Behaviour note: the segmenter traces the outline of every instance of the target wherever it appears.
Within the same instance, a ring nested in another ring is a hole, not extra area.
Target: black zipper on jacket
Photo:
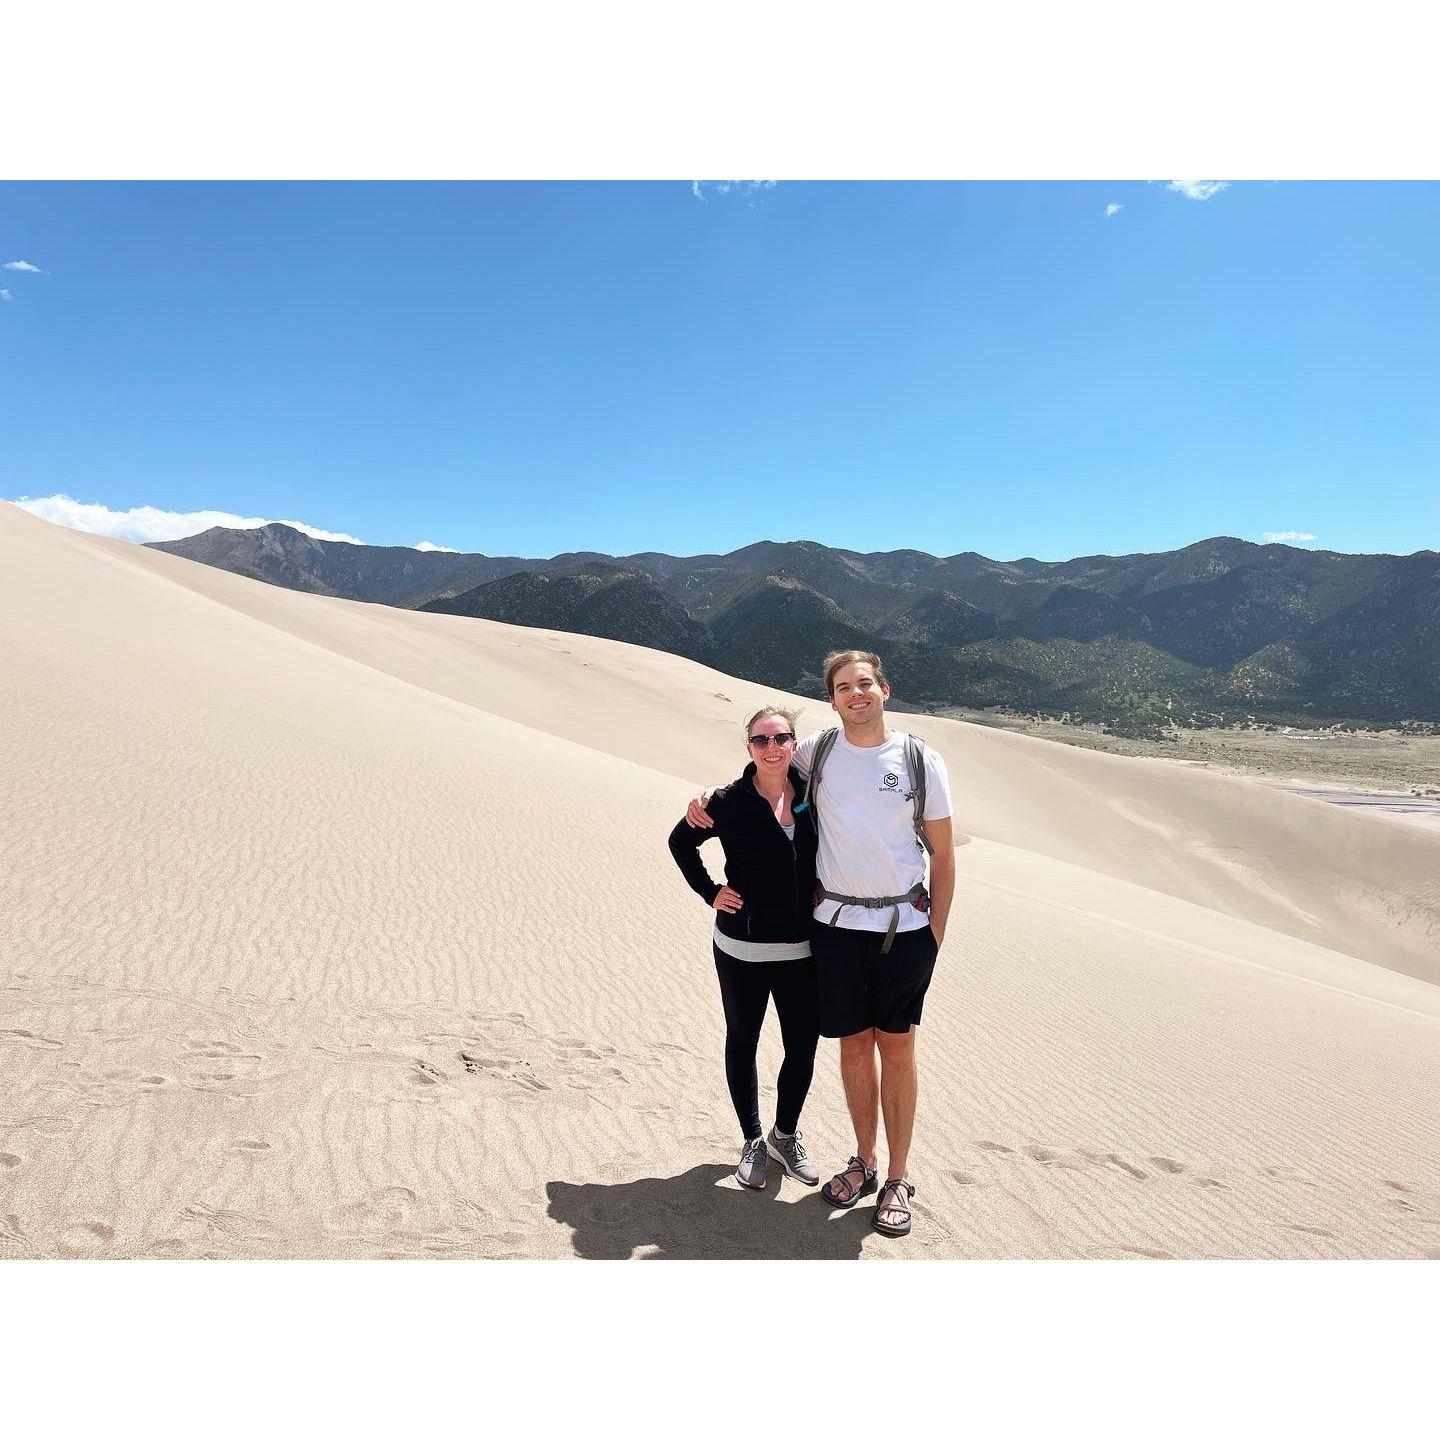
[[[797,848],[798,834],[798,821],[794,821],[796,832],[795,836],[790,837],[790,854],[792,870],[792,906],[795,918],[798,925],[800,914],[798,883]]]
[[[753,774],[747,777],[749,788],[757,806],[761,806],[770,824],[774,825],[786,841],[790,852],[792,888],[791,924],[798,929],[804,928],[801,924],[798,878],[798,831],[801,823],[799,817],[795,817],[794,822],[797,833],[796,837],[785,836],[783,827],[768,804],[755,787]],[[745,907],[745,938],[753,938],[753,903],[747,903]]]
[[[797,845],[799,821],[795,816],[792,801],[792,824],[796,830],[796,836],[786,836],[790,856],[792,873],[792,918],[798,925],[800,909],[798,883]],[[755,787],[752,778],[751,785],[758,801],[764,804],[771,818],[783,835],[784,829],[768,805]],[[747,919],[747,936],[749,932]]]

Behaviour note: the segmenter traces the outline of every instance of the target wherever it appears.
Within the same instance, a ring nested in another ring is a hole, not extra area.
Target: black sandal
[[[830,1204],[838,1208],[852,1208],[861,1197],[875,1192],[878,1182],[878,1172],[865,1164],[859,1156],[852,1156],[844,1169],[831,1178],[820,1191],[822,1197]],[[847,1177],[852,1171],[861,1173],[864,1181],[856,1188],[852,1188]],[[840,1198],[835,1188],[837,1180],[844,1185],[847,1193],[846,1198]]]
[[[908,1201],[916,1192],[916,1186],[904,1179],[889,1179],[880,1188],[872,1224],[874,1229],[881,1233],[892,1236],[902,1236],[908,1234],[911,1228],[911,1213]],[[903,1224],[894,1224],[880,1220],[881,1214],[887,1211],[904,1213]],[[893,1191],[894,1199],[887,1203],[885,1196]],[[907,1194],[907,1199],[902,1199],[900,1193],[903,1189]]]

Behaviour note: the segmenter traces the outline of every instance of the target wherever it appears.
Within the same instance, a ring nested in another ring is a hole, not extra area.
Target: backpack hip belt
[[[849,896],[830,891],[817,884],[817,894],[822,899],[837,902],[837,908],[828,925],[835,928],[841,911],[846,905],[875,910],[889,908],[891,912],[888,926],[880,951],[881,955],[888,953],[897,930],[900,904],[908,903],[923,912],[928,910],[930,897],[923,883],[918,883],[905,894],[896,896],[866,897]]]

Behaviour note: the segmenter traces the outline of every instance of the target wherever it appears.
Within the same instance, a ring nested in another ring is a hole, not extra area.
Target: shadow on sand
[[[700,1165],[678,1175],[610,1184],[547,1184],[548,1216],[571,1227],[574,1251],[583,1258],[627,1259],[641,1246],[650,1251],[642,1259],[857,1259],[869,1227],[874,1203],[863,1202],[853,1211],[837,1211],[813,1191],[794,1203],[779,1203],[781,1180],[773,1172],[765,1192],[742,1190],[734,1181],[732,1166]]]

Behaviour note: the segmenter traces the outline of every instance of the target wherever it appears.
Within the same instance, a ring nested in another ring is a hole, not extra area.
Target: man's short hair
[[[867,663],[872,667],[877,682],[883,685],[888,685],[880,657],[872,652],[854,649],[829,653],[824,662],[824,677],[828,695],[833,699],[834,687],[834,677],[841,668],[854,663]]]

